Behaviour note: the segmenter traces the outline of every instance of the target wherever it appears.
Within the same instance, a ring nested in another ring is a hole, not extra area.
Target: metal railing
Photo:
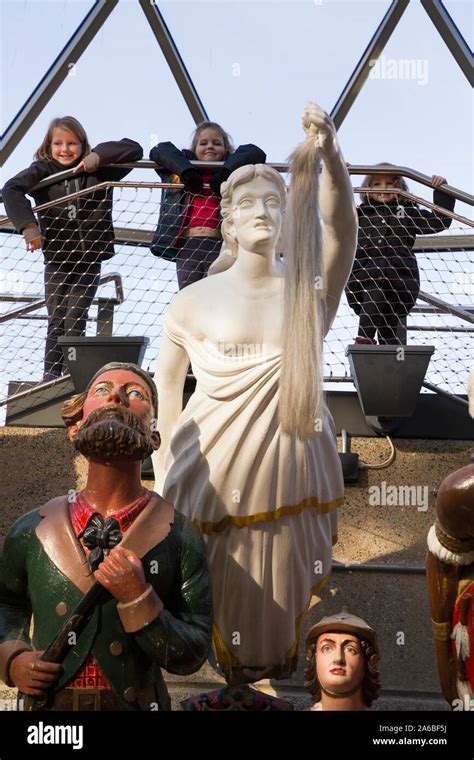
[[[149,248],[158,217],[159,207],[156,193],[167,188],[178,189],[180,185],[172,183],[153,182],[107,181],[37,207],[35,211],[41,211],[81,198],[93,196],[94,192],[108,188],[116,188],[117,196],[114,205],[114,222],[117,244],[136,251],[124,254],[120,249],[113,260],[114,267],[120,270],[122,274],[103,272],[101,284],[114,280],[116,288],[116,303],[123,303],[123,288],[120,295],[117,278],[126,278],[128,295],[126,311],[120,310],[120,318],[114,327],[133,332],[133,325],[140,325],[139,332],[151,335],[153,342],[149,350],[150,362],[157,352],[157,341],[161,335],[161,322],[165,308],[176,289],[174,284],[174,265],[151,256],[144,257],[140,251]],[[447,334],[460,338],[473,330],[473,308],[456,304],[455,292],[451,293],[452,303],[440,294],[429,294],[424,287],[419,297],[426,305],[416,305],[412,312],[437,320],[443,324],[407,325],[407,331]],[[461,254],[473,248],[474,236],[470,234],[474,222],[461,215],[438,208],[431,202],[397,188],[397,193],[407,199],[450,217],[457,226],[455,234],[419,237],[417,243],[421,244],[423,254],[438,256],[439,252],[449,250],[451,241],[457,255],[450,260],[440,256],[439,262],[455,270],[458,265],[462,281],[469,277],[466,266],[458,261]],[[325,381],[330,382],[352,382],[345,369],[341,374],[340,367],[345,345],[352,340],[348,337],[338,338],[336,332],[344,327],[346,336],[353,331],[354,318],[342,304],[326,345],[329,361],[325,368]],[[0,315],[0,324],[29,317],[35,319],[34,312],[44,307],[45,301],[37,296],[20,295],[16,296],[0,296],[0,304],[9,299],[24,304],[19,308]],[[0,231],[15,249],[5,259],[11,269],[16,266],[15,250],[22,241],[14,232],[8,219],[4,216],[0,221]],[[431,178],[406,167],[390,167],[390,173],[399,173],[431,187]],[[456,392],[451,393],[449,379],[442,382],[437,377],[432,384],[430,377],[427,381],[430,390],[459,399]],[[387,173],[387,168],[366,165],[348,166],[350,174]],[[464,202],[474,206],[474,197],[455,187],[443,185],[441,189]],[[72,170],[67,170],[42,181],[41,186],[63,180],[72,174]],[[127,166],[140,169],[155,169],[157,165],[150,161],[140,161]],[[213,168],[221,166],[221,162],[192,162],[198,165]],[[272,164],[280,172],[288,171],[288,164]],[[463,301],[470,295],[469,287],[464,288],[461,294]],[[462,320],[467,326],[449,324],[448,320]],[[127,275],[125,269],[133,262]],[[466,352],[458,342],[459,350]]]
[[[76,199],[91,195],[98,190],[113,188],[157,189],[161,190],[185,188],[181,183],[149,182],[104,181],[95,185],[91,188],[87,188],[63,196],[59,199],[33,207],[34,212],[38,213]],[[445,216],[474,228],[474,221],[456,213],[439,207],[434,204],[411,193],[402,190],[398,188],[385,188],[377,192],[390,194],[395,189],[398,195],[406,199],[422,205]],[[442,185],[442,191],[474,206],[474,197],[458,189],[448,185]],[[57,183],[59,177],[73,175],[70,169],[42,180],[36,187],[40,187],[43,182],[48,185]],[[111,165],[115,166],[128,166],[136,168],[156,168],[156,163],[149,161],[143,161],[130,164]],[[199,166],[204,165],[214,168],[221,166],[223,162],[204,162],[192,161],[191,163]],[[411,170],[411,174],[416,174],[420,177],[419,182],[431,187],[431,182],[427,175],[417,173]],[[3,216],[0,220],[0,231],[2,227],[13,229],[9,217]],[[288,171],[288,164],[268,164],[280,171]],[[366,173],[352,170],[371,168],[363,166],[364,167],[348,167],[351,173]],[[360,187],[353,188],[355,193],[364,193],[367,189]],[[386,174],[388,169],[382,171],[376,167],[372,173]],[[137,235],[143,234],[139,229],[132,231]],[[144,167],[140,164],[147,164]],[[469,245],[473,244],[469,240]]]
[[[33,319],[48,319],[44,315],[32,317],[28,315],[42,308],[46,305],[46,299],[39,299],[35,296],[7,294],[0,294],[0,302],[20,302],[29,304],[0,315],[0,324],[8,321],[14,319],[28,318]],[[102,330],[98,330],[98,334],[106,334],[104,331],[106,325],[110,320],[104,316],[107,309],[107,304],[111,304],[112,306],[121,304],[125,300],[122,279],[119,273],[112,273],[100,277],[99,286],[106,284],[110,282],[114,282],[115,288],[115,298],[95,298],[92,302],[98,306],[98,316],[95,321],[102,326]]]
[[[390,175],[399,176],[412,180],[431,188],[431,177],[412,168],[403,166],[390,166]],[[83,172],[74,173],[74,169],[67,169],[42,179],[30,192],[50,186],[73,176],[77,176]],[[368,165],[357,165],[348,163],[347,167],[350,175],[365,175],[370,174],[387,175],[387,167],[383,167]],[[440,189],[444,192],[469,205],[474,206],[474,195],[445,183]],[[136,169],[150,169],[154,170],[164,168],[157,165],[154,161],[143,159],[139,161],[120,164],[111,164],[110,167]],[[192,160],[191,164],[199,168],[214,169],[220,168],[224,162],[212,161],[207,162]],[[270,163],[266,164],[281,173],[287,173],[289,169],[289,163]],[[170,187],[179,188],[184,186],[179,184],[174,184]],[[158,187],[167,186],[159,182]],[[0,203],[2,199],[0,194]]]
[[[444,301],[426,293],[420,291],[418,298],[426,302],[437,309],[437,313],[442,312],[451,314],[471,323],[469,324],[474,324],[474,314],[470,314],[470,310],[474,311],[474,309],[467,310],[459,306],[451,305]]]

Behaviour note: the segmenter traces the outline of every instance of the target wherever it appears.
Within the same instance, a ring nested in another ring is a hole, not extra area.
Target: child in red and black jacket
[[[67,116],[52,121],[32,164],[26,169],[7,181],[2,191],[3,201],[8,215],[18,232],[23,233],[27,250],[33,251],[42,248],[45,264],[45,296],[48,315],[48,326],[45,353],[44,381],[49,381],[61,376],[64,370],[62,349],[58,344],[58,337],[65,335],[77,336],[84,335],[88,311],[98,288],[101,263],[114,255],[114,232],[112,220],[113,188],[105,188],[48,208],[38,214],[39,227],[26,194],[30,195],[38,206],[109,180],[118,182],[129,173],[132,169],[111,168],[107,164],[137,161],[143,157],[142,147],[136,142],[125,138],[119,141],[102,143],[91,150],[85,130],[75,117]],[[73,167],[75,173],[48,186],[36,186],[45,178]]]
[[[250,164],[265,163],[266,155],[260,148],[251,144],[240,146],[234,152],[230,137],[221,126],[214,122],[205,121],[199,124],[194,133],[190,150],[181,151],[171,142],[160,143],[150,151],[150,159],[158,164],[157,172],[164,182],[184,183],[184,190],[165,190],[163,194],[159,221],[152,243],[151,250],[155,255],[176,261],[178,284],[180,289],[203,278],[219,254],[222,244],[220,228],[220,186],[236,168]],[[191,160],[210,161],[224,161],[224,165],[215,171],[193,167]],[[210,188],[203,189],[203,183],[208,183]]]

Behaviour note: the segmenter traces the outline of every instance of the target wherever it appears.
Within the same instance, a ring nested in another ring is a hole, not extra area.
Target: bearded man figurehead
[[[151,376],[144,370],[133,364],[127,363],[115,362],[104,365],[93,377],[84,392],[65,402],[61,413],[74,447],[89,460],[105,462],[134,461],[142,461],[160,446],[160,436],[156,429],[158,402],[156,387]]]

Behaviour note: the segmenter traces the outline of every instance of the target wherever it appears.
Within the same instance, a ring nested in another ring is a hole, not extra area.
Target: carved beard
[[[140,419],[128,410],[121,406],[99,408],[91,413],[79,429],[74,439],[74,448],[89,459],[112,461],[144,461],[159,445],[159,434],[147,430]]]

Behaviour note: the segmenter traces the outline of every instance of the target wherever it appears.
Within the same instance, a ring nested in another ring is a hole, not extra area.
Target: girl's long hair
[[[319,213],[319,180],[320,158],[314,137],[310,137],[296,148],[290,157],[291,182],[284,231],[284,249],[285,265],[282,344],[283,356],[280,384],[279,414],[282,430],[289,434],[294,433],[302,440],[312,437],[322,430],[323,393],[321,373],[323,332],[322,285],[322,237]]]
[[[40,146],[37,150],[34,156],[34,160],[43,159],[52,159],[51,146],[54,129],[58,128],[67,130],[74,134],[82,145],[82,149],[81,158],[91,152],[91,149],[85,129],[75,117],[68,116],[54,118],[50,123],[47,132]]]

